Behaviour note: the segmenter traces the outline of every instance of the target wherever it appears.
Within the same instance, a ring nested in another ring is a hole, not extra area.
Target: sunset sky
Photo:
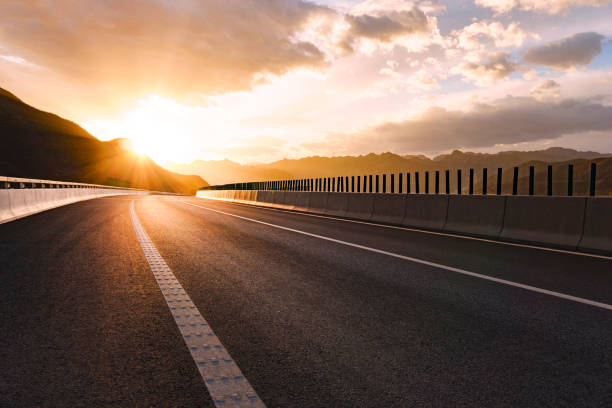
[[[305,2],[293,0],[1,0],[0,5],[0,85],[30,104],[74,120],[102,140],[128,136],[137,150],[148,154],[161,163],[226,158],[244,163],[317,155],[341,155],[388,152],[433,155],[457,149],[487,152],[516,149],[529,150],[558,146],[612,152],[612,0],[472,0],[447,2],[387,0]]]

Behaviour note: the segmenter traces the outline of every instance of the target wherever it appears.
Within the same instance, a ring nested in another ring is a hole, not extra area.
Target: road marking
[[[181,201],[182,203],[222,214],[253,222],[272,227],[316,238],[384,255],[396,258],[453,272],[494,282],[527,290],[560,298],[597,307],[608,310],[612,310],[612,305],[565,294],[536,287],[485,275],[420,259],[402,255],[361,245],[324,236],[303,231],[266,222],[218,210],[194,204],[185,201]]]
[[[249,204],[227,201],[221,199],[209,197],[197,197],[195,198],[214,200],[221,203],[246,207],[257,208],[263,210],[287,213],[304,216],[328,219],[352,223],[368,225],[384,228],[401,230],[420,233],[484,242],[499,245],[520,247],[551,252],[568,254],[572,255],[603,259],[612,260],[612,256],[609,256],[556,248],[551,248],[543,246],[517,243],[485,238],[462,235],[445,232],[430,231],[422,229],[392,225],[382,224],[370,221],[366,221],[343,218],[326,215],[303,212],[303,211],[274,208],[256,204]]]
[[[173,317],[210,394],[217,407],[266,407],[241,371],[200,313],[159,253],[141,224],[135,212],[133,198],[130,204],[130,211],[132,222],[142,249]]]

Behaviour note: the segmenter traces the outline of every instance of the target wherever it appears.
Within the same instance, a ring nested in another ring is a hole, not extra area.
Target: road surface
[[[104,198],[77,203],[0,225],[0,265],[2,284],[0,406],[67,406],[210,407],[215,406],[201,374],[139,242],[129,204],[153,246],[216,335],[253,389],[268,407],[543,406],[612,406],[612,259],[362,223],[186,197],[148,196]]]

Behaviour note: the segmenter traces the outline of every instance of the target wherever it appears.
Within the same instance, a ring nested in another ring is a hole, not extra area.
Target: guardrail
[[[43,211],[76,202],[105,196],[133,194],[147,194],[148,191],[143,190],[93,184],[34,179],[30,179],[7,177],[0,177],[0,224]]]
[[[499,167],[495,176],[489,176],[487,167],[482,169],[482,180],[479,185],[475,185],[475,174],[472,167],[467,174],[467,187],[462,187],[465,176],[461,169],[456,169],[456,176],[451,174],[451,170],[439,171],[432,171],[366,175],[360,176],[340,176],[284,180],[234,183],[204,187],[200,190],[253,190],[286,191],[331,192],[411,194],[452,194],[452,189],[457,195],[465,194],[472,195],[477,194],[475,187],[480,187],[481,195],[502,195],[503,169]],[[593,162],[587,175],[589,196],[596,196],[597,165]],[[567,194],[554,194],[559,195],[575,196],[574,166],[570,164],[567,168]],[[546,176],[546,196],[553,196],[553,166],[548,164]],[[519,195],[519,167],[514,167],[512,173],[512,193],[504,195]],[[529,166],[528,185],[528,195],[535,195],[535,166]],[[495,190],[491,191],[490,185],[495,185]]]
[[[612,197],[592,197],[506,196],[411,194],[398,194],[253,190],[199,190],[197,196],[202,198],[319,214],[394,225],[480,237],[497,240],[528,243],[599,253],[612,254]]]

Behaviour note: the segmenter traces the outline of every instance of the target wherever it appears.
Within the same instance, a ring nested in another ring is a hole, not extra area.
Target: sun
[[[152,133],[147,133],[149,136],[135,137],[131,138],[131,148],[136,154],[148,156],[156,161],[166,161],[172,158],[167,145],[168,141],[156,137]]]
[[[115,117],[92,121],[87,126],[93,134],[101,135],[100,140],[110,140],[119,138],[129,140],[124,147],[141,156],[148,156],[159,164],[187,163],[207,154],[201,149],[204,143],[212,149],[219,148],[227,143],[228,137],[219,138],[214,135],[227,133],[223,127],[226,122],[217,111],[212,112],[210,107],[204,107],[183,105],[175,100],[152,94],[147,97],[137,101],[134,106],[122,112]]]
[[[131,148],[135,153],[148,156],[158,163],[165,163],[173,161],[183,161],[193,150],[193,139],[188,135],[192,134],[192,130],[185,127],[186,121],[176,113],[176,107],[174,102],[157,96],[153,96],[140,103],[138,108],[128,113],[123,120],[123,129],[127,138],[131,141]]]

